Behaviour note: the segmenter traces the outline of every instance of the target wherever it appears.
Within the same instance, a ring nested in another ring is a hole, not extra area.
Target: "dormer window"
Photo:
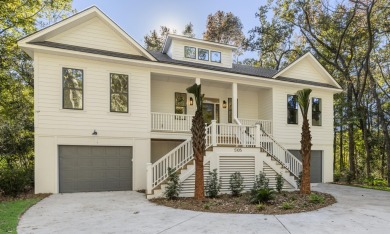
[[[184,52],[185,58],[197,59],[196,58],[196,48],[194,47],[185,46],[184,48]]]
[[[211,51],[211,62],[214,62],[221,63],[221,52],[217,51]]]
[[[198,59],[200,60],[209,61],[209,50],[204,49],[200,49],[199,47],[198,52]]]

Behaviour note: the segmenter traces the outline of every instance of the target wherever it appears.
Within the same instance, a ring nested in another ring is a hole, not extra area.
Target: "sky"
[[[265,4],[267,0],[172,0],[80,0],[73,0],[73,7],[79,11],[83,10],[94,5],[101,9],[107,15],[113,20],[134,39],[143,46],[143,37],[154,29],[158,29],[161,24],[176,29],[178,34],[181,34],[186,24],[190,22],[194,25],[194,31],[197,38],[202,38],[202,34],[205,30],[207,16],[214,13],[219,10],[232,13],[240,18],[244,27],[243,32],[246,34],[251,29],[258,24],[258,19],[254,16],[260,6]],[[256,57],[256,53],[246,53],[242,58]]]

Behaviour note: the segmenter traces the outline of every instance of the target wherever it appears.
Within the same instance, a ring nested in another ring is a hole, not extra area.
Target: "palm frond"
[[[312,91],[311,89],[303,89],[298,91],[297,90],[296,96],[297,94],[298,104],[299,104],[302,115],[302,116],[307,117],[308,113],[308,111],[310,103],[310,95]]]

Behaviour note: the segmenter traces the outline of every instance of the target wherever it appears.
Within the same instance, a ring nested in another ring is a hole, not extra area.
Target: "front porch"
[[[206,124],[210,126],[212,119],[222,126],[227,125],[254,126],[257,122],[268,134],[272,134],[273,104],[272,89],[267,87],[244,85],[233,82],[227,82],[189,77],[152,73],[151,78],[151,132],[180,133],[189,133],[192,125],[192,119],[196,110],[195,100],[192,94],[186,93],[186,88],[196,83],[202,84],[202,93],[205,95],[203,101],[203,115]]]

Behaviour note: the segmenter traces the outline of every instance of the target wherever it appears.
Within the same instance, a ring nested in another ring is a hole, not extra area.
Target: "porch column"
[[[232,117],[235,122],[239,125],[241,125],[240,121],[238,119],[238,108],[237,104],[238,94],[237,87],[237,83],[233,83],[232,86]]]
[[[146,166],[146,194],[152,194],[153,180],[152,163],[147,163]]]

